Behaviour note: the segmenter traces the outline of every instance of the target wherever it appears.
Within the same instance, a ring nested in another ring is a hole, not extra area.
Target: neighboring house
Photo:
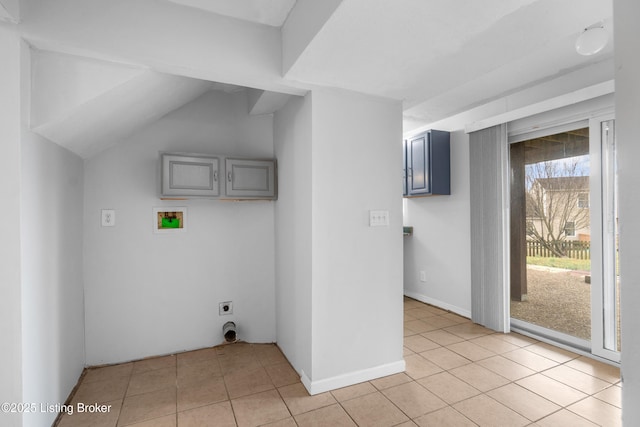
[[[585,241],[590,241],[589,194],[589,176],[572,176],[570,177],[561,177],[539,178],[535,179],[527,196],[527,239],[532,240],[541,240],[552,241],[556,240]]]

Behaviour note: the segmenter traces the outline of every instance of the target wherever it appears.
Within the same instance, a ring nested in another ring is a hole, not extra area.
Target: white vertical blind
[[[502,332],[509,332],[508,291],[508,250],[507,205],[505,201],[508,196],[508,189],[506,171],[508,160],[506,123],[470,133],[470,179],[471,201],[471,273],[472,321],[494,330]]]

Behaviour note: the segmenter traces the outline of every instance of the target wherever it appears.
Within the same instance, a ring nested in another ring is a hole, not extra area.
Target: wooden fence
[[[543,244],[541,241],[527,240],[527,256],[540,257],[559,257],[548,246],[552,246],[566,257],[576,259],[590,259],[590,241],[565,241],[547,242],[547,245]]]

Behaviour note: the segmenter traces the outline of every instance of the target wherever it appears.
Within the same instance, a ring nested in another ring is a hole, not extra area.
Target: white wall
[[[0,222],[0,284],[0,335],[2,339],[2,349],[0,357],[0,402],[14,402],[18,403],[22,401],[22,364],[21,359],[22,349],[20,247],[20,164],[21,102],[20,91],[21,41],[12,26],[0,23],[0,50],[3,60],[3,65],[0,69],[0,132],[0,144],[2,151],[0,158],[0,200],[9,220]],[[10,414],[0,413],[0,424],[7,427],[22,426],[21,414]]]
[[[0,332],[3,338],[3,350],[0,355],[0,401],[12,403],[31,402],[63,403],[75,385],[84,366],[84,318],[82,272],[82,225],[83,165],[81,159],[65,150],[30,133],[27,128],[30,80],[29,47],[7,27],[0,25],[0,49],[8,63],[0,71],[1,98],[0,107],[0,139],[3,149],[0,192],[6,216],[0,227],[2,234],[0,280]],[[0,424],[4,426],[38,426],[51,424],[57,414],[35,412],[28,414],[0,414]]]
[[[640,4],[635,0],[614,0],[616,81],[616,125],[618,152],[620,236],[620,256],[622,359],[623,394],[622,399],[623,425],[628,426],[640,425],[640,353],[640,316],[637,309],[640,299],[640,288],[637,284],[640,280],[640,248],[637,243],[640,232],[640,223],[637,212],[640,208],[640,193],[637,188],[640,181],[640,170],[637,163],[640,158],[640,148],[637,125],[640,114],[640,80],[638,73],[640,62],[638,55],[638,42],[640,38],[640,28],[637,24],[637,19],[640,15]]]
[[[292,365],[299,373],[311,371],[311,354],[312,340],[311,317],[311,256],[312,252],[311,229],[312,214],[311,197],[311,96],[309,93],[306,97],[292,97],[285,107],[276,113],[274,119],[274,138],[276,154],[278,159],[279,195],[275,208],[276,258],[276,319],[278,344]]]
[[[469,171],[469,137],[461,128],[465,123],[455,123],[449,128],[437,130],[451,130],[450,138],[451,160],[451,195],[405,199],[404,225],[413,227],[413,236],[404,238],[404,291],[406,295],[453,311],[468,317],[471,313],[470,264],[470,194]],[[420,281],[420,271],[425,271],[426,282]],[[399,141],[398,150],[402,149]]]
[[[404,370],[402,355],[402,239],[401,167],[402,155],[397,143],[401,138],[401,105],[396,102],[343,91],[316,89],[303,98],[293,98],[275,117],[275,144],[279,162],[281,187],[276,209],[276,261],[277,341],[311,393],[315,394]],[[369,210],[388,210],[390,217],[390,227],[369,227]]]
[[[222,325],[229,320],[237,322],[239,339],[254,342],[275,342],[274,236],[274,202],[226,202],[205,200],[163,201],[159,199],[158,180],[158,151],[177,151],[250,157],[273,157],[273,125],[271,116],[248,117],[246,93],[210,92],[159,120],[117,146],[85,161],[85,281],[87,365],[117,362],[219,344],[222,340]],[[188,206],[187,232],[175,235],[162,235],[152,233],[152,209],[157,206]],[[116,226],[100,227],[100,209],[116,209]],[[218,316],[218,303],[230,300],[235,304],[232,316]]]
[[[22,196],[21,215],[22,259],[23,402],[64,403],[75,385],[84,367],[84,313],[82,263],[83,198],[83,161],[76,155],[31,133],[25,128],[22,138]],[[24,426],[36,426],[51,425],[57,414],[38,411],[24,414]]]
[[[397,102],[336,90],[321,89],[312,91],[312,146],[311,150],[312,198],[312,373],[304,372],[308,377],[307,387],[317,392],[404,370],[402,355],[402,229],[401,167],[402,154],[397,145],[401,137],[401,104]],[[388,210],[390,218],[390,227],[369,227],[369,210]]]

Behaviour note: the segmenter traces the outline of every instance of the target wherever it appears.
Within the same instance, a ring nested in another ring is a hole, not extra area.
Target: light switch
[[[109,209],[103,209],[101,212],[101,225],[104,227],[110,227],[115,225],[115,210]]]
[[[389,211],[383,210],[377,210],[375,211],[370,211],[369,226],[372,227],[389,226]]]

